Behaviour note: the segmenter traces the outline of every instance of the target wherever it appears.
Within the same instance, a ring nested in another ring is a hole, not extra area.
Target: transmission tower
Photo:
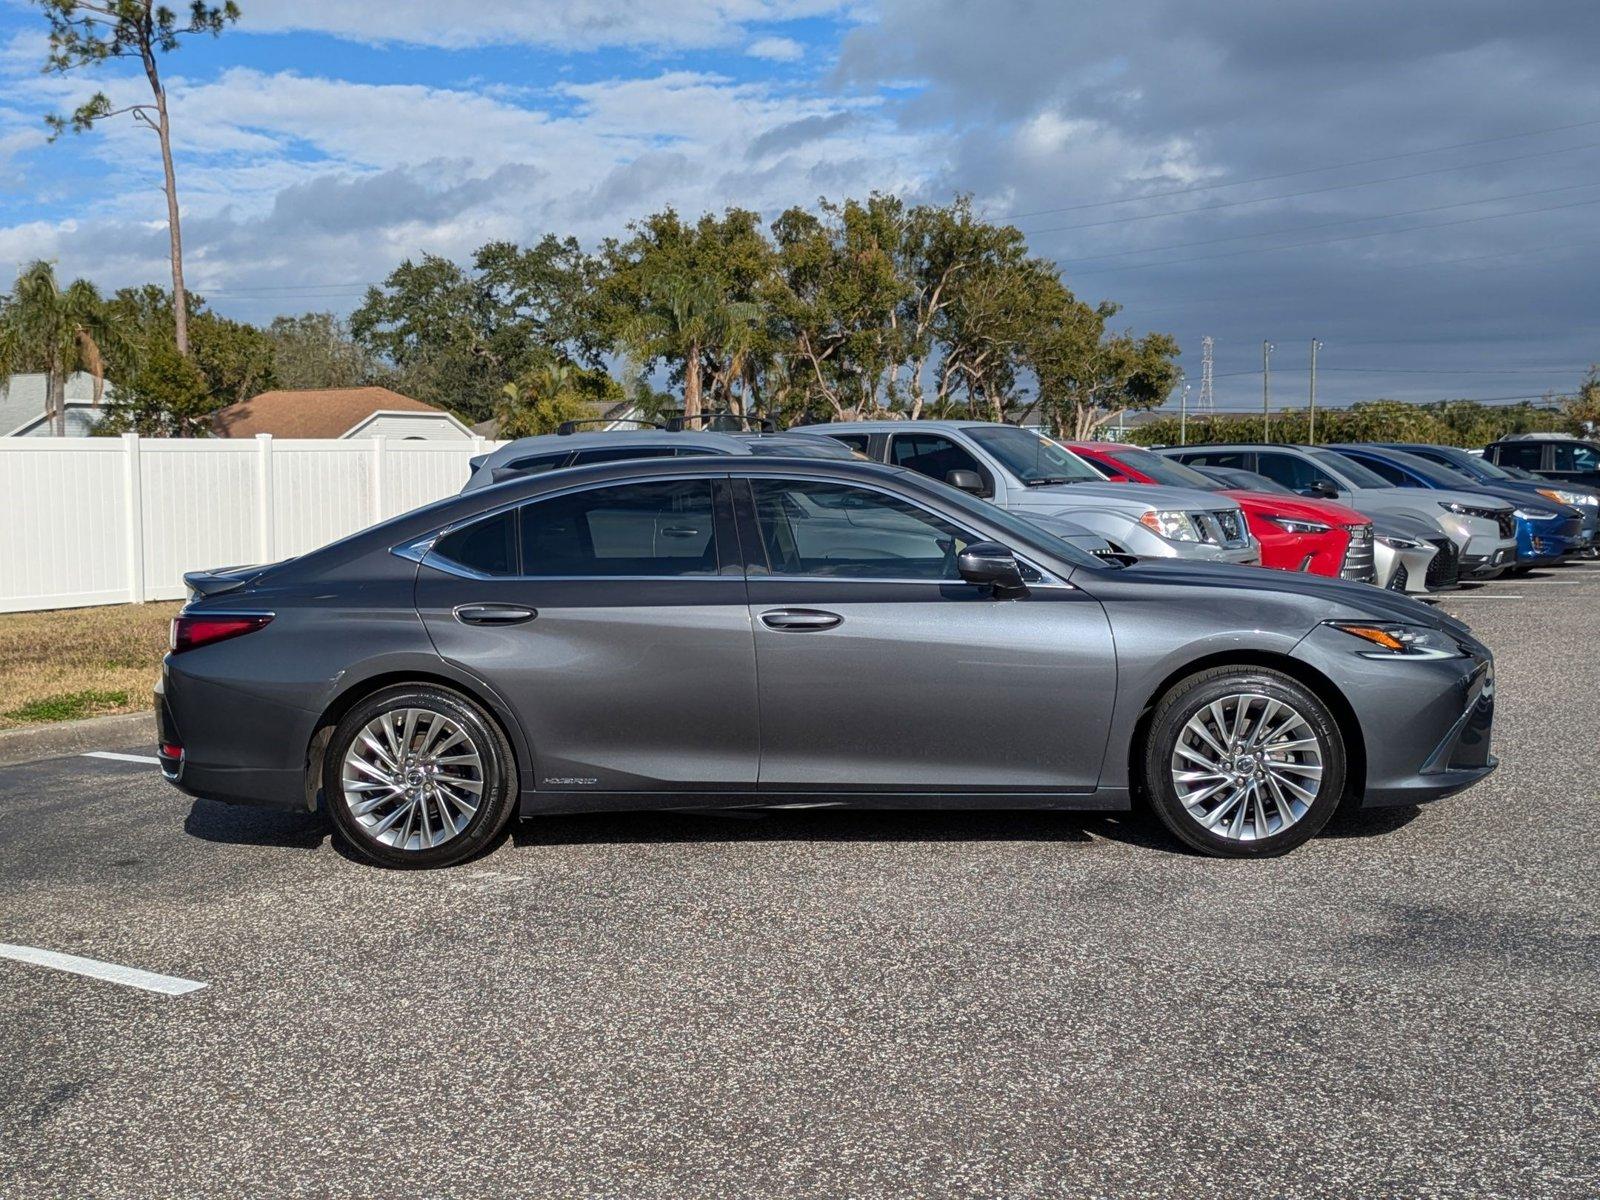
[[[1214,338],[1206,335],[1202,340],[1202,372],[1199,396],[1195,408],[1197,413],[1209,415],[1214,413],[1213,369]]]

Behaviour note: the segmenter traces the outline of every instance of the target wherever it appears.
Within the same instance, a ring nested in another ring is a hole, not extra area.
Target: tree
[[[1123,412],[1155,408],[1167,399],[1177,381],[1179,345],[1171,335],[1153,332],[1137,339],[1130,333],[1106,335],[1105,324],[1119,309],[1107,301],[1092,309],[1058,284],[1053,302],[1042,311],[1039,325],[1028,338],[1027,361],[1037,377],[1039,398],[1054,433],[1082,441]]]
[[[381,373],[371,356],[352,337],[348,323],[327,312],[313,312],[295,316],[277,316],[266,331],[272,347],[274,367],[279,386],[292,389],[354,387],[372,382]]]
[[[193,358],[178,354],[175,342],[166,335],[146,344],[135,368],[118,382],[116,393],[95,432],[101,434],[132,432],[155,437],[201,437],[210,435],[212,418],[220,407],[209,381]]]
[[[113,59],[138,58],[145,74],[154,103],[136,103],[115,107],[104,92],[97,92],[68,116],[47,117],[53,140],[69,129],[82,133],[101,120],[125,114],[155,133],[159,141],[167,205],[176,346],[181,356],[189,353],[186,289],[183,275],[181,229],[166,91],[160,76],[157,54],[172,53],[187,35],[202,34],[219,35],[225,26],[238,20],[240,12],[233,0],[215,6],[196,0],[189,7],[187,23],[182,23],[171,9],[148,0],[38,0],[51,27],[45,71],[63,75],[81,68],[93,67]]]
[[[94,285],[80,278],[60,289],[51,263],[38,260],[19,273],[11,292],[0,304],[0,377],[34,368],[46,374],[46,413],[57,436],[65,435],[65,385],[68,375],[81,370],[93,375],[95,403],[99,404],[105,376],[105,357],[109,351],[123,349],[118,329],[107,320],[106,307]]]
[[[191,339],[190,358],[204,387],[211,411],[239,402],[277,385],[274,344],[267,333],[252,325],[228,319],[206,309],[204,299],[190,292],[186,297],[186,316]],[[144,360],[167,347],[176,348],[175,324],[170,294],[156,284],[118,290],[107,305],[107,319],[121,331],[125,353],[108,356],[108,376],[121,387],[137,370]],[[170,370],[161,375],[147,376],[143,391],[146,402],[156,403],[161,395],[159,379],[179,384],[173,394],[174,415],[188,411],[193,399],[189,394],[189,372],[175,375]],[[198,427],[191,421],[176,419],[173,428],[191,430]]]
[[[1562,406],[1565,416],[1574,431],[1591,435],[1600,430],[1600,365],[1591,365],[1576,395],[1562,398]]]
[[[552,433],[564,421],[585,419],[594,415],[596,408],[621,399],[622,388],[602,372],[587,370],[569,362],[553,361],[527,373],[522,379],[505,385],[496,415],[499,438],[516,438]]]
[[[470,269],[433,254],[401,263],[379,287],[369,288],[362,303],[351,316],[350,330],[361,347],[396,367],[398,387],[420,399],[448,408],[474,422],[492,416],[505,386],[553,358],[598,365],[603,342],[588,299],[595,267],[574,241],[547,237],[529,251],[501,241],[480,247]]]

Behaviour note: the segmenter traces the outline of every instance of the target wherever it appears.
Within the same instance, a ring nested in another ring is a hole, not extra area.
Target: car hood
[[[1254,510],[1341,526],[1370,523],[1370,518],[1350,507],[1335,502],[1274,493],[1232,489],[1226,489],[1222,494],[1238,500],[1249,511]]]
[[[1301,573],[1187,559],[1144,558],[1116,572],[1117,580],[1168,586],[1212,588],[1295,596],[1315,600],[1329,618],[1395,621],[1468,632],[1468,627],[1426,604],[1405,595],[1363,583]],[[1072,580],[1093,594],[1092,578],[1087,571],[1075,572]]]
[[[1047,485],[1020,489],[1020,497],[1013,502],[1017,507],[1046,509],[1078,507],[1112,508],[1137,514],[1151,508],[1166,510],[1207,511],[1239,507],[1237,502],[1218,493],[1158,485],[1126,483],[1090,483]]]

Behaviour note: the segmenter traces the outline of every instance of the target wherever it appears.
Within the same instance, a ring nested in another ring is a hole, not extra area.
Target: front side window
[[[1325,465],[1328,469],[1339,473],[1349,486],[1357,488],[1381,488],[1390,486],[1387,480],[1351,458],[1333,451],[1318,448],[1305,451],[1309,456]]]
[[[942,519],[896,497],[869,489],[834,483],[757,478],[752,480],[759,532],[770,569],[774,574],[856,579],[958,581],[957,556],[974,538]]]
[[[1410,481],[1404,471],[1390,463],[1381,460],[1365,459],[1356,459],[1359,463],[1380,476],[1386,481],[1397,486],[1406,486]]]
[[[949,472],[956,470],[972,471],[987,483],[986,475],[973,455],[948,437],[927,433],[895,434],[891,440],[889,461],[893,464],[944,482]]]
[[[829,432],[825,436],[844,444],[862,455],[868,455],[870,442],[870,435],[865,433],[833,433]]]
[[[1257,456],[1257,472],[1296,493],[1308,494],[1316,483],[1322,482],[1337,489],[1337,482],[1330,476],[1299,455],[1269,452],[1260,452]]]
[[[1508,465],[1532,471],[1541,470],[1543,446],[1537,443],[1512,443],[1499,446],[1497,461],[1502,466]]]
[[[713,520],[712,482],[708,480],[668,480],[595,488],[524,504],[520,512],[521,575],[535,577],[667,576],[715,574],[720,566]]]
[[[1198,451],[1176,455],[1180,462],[1196,466],[1216,467],[1226,469],[1257,470],[1251,460],[1253,455],[1249,452],[1229,451]]]

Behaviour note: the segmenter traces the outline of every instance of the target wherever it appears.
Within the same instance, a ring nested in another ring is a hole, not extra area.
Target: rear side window
[[[568,452],[558,454],[518,458],[506,464],[507,468],[530,474],[543,473],[563,466],[568,458]]]
[[[869,455],[870,435],[863,433],[827,433],[826,436],[843,444],[863,455]]]
[[[515,512],[507,510],[446,534],[437,540],[430,553],[430,557],[437,557],[484,575],[503,576],[516,574]]]
[[[533,577],[675,576],[717,573],[720,565],[714,529],[712,487],[710,480],[673,480],[595,488],[529,503],[521,509],[521,575]]]
[[[890,463],[944,482],[948,473],[953,470],[965,470],[974,472],[987,482],[987,475],[971,453],[948,438],[931,434],[895,434],[890,442]]]
[[[574,465],[578,465],[674,456],[675,448],[669,446],[625,447],[620,446],[589,449],[578,452],[574,459]]]
[[[1194,466],[1202,466],[1244,470],[1254,470],[1250,452],[1202,451],[1204,452],[1183,453],[1174,455],[1180,462]]]
[[[1338,483],[1330,476],[1306,460],[1295,455],[1263,452],[1257,455],[1257,472],[1297,493],[1307,491],[1319,481],[1336,488]]]
[[[1600,468],[1595,448],[1582,444],[1556,444],[1553,448],[1554,460],[1553,469],[1559,471],[1593,472]]]
[[[1543,445],[1539,443],[1507,443],[1496,447],[1495,461],[1500,464],[1514,466],[1533,471],[1541,470],[1542,462]]]

